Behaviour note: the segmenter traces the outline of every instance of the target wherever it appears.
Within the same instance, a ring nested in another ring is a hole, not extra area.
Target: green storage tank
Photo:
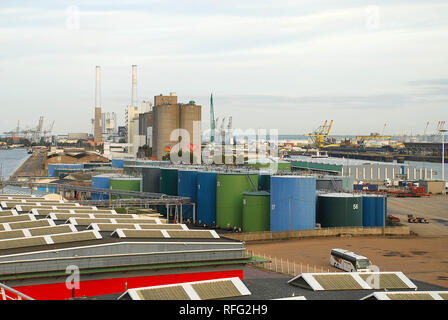
[[[243,232],[250,232],[269,231],[270,225],[270,196],[269,192],[263,191],[257,192],[247,192],[243,193],[242,225]]]
[[[345,193],[328,193],[326,194],[319,194],[317,204],[317,223],[320,223],[321,227],[325,228],[330,227],[351,227],[356,226],[363,227],[362,212],[362,196]]]
[[[119,177],[112,178],[112,176],[109,180],[109,187],[111,190],[115,190],[134,191],[141,192],[142,179],[141,178],[129,177]],[[120,196],[120,198],[129,198],[129,196]],[[113,199],[118,197],[116,196],[112,196]]]
[[[168,168],[161,168],[160,173],[160,193],[176,196],[178,195],[178,169]]]
[[[243,192],[256,192],[258,189],[258,174],[242,174],[236,173],[234,174],[218,174],[217,177],[216,206],[216,212],[217,226],[220,228],[226,228],[229,226],[232,228],[242,228],[242,206]]]

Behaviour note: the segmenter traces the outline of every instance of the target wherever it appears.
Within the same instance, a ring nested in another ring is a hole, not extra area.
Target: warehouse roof
[[[129,289],[117,299],[122,300],[126,299],[139,300],[208,300],[215,299],[232,298],[240,296],[246,296],[251,294],[250,292],[241,280],[237,277],[227,278],[211,280],[191,282],[186,283],[155,286],[141,288]]]
[[[330,290],[346,290],[391,289],[412,289],[416,290],[418,288],[401,272],[338,272],[336,273],[303,273],[288,281],[288,283],[294,285],[315,291]]]

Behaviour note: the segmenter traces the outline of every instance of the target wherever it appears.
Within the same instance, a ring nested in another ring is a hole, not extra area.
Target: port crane
[[[210,140],[212,144],[213,143],[215,142],[215,121],[214,114],[213,97],[211,93],[210,102],[210,122],[211,136]]]
[[[315,130],[311,133],[304,135],[310,137],[311,140],[313,145],[319,148],[324,147],[325,147],[325,140],[328,135],[329,135],[333,125],[334,121],[332,119],[328,125],[328,120],[325,120],[325,123],[321,126],[320,126]]]

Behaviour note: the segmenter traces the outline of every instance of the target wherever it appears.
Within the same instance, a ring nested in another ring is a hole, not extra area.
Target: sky
[[[138,65],[138,99],[153,101],[154,95],[176,92],[180,102],[196,101],[202,108],[203,128],[209,125],[209,97],[213,93],[215,117],[233,117],[233,128],[278,129],[280,134],[302,134],[310,132],[327,120],[334,120],[332,135],[352,135],[383,131],[387,134],[422,134],[428,121],[428,133],[434,132],[438,121],[448,120],[448,0],[381,0],[375,1],[335,0],[177,0],[78,0],[41,1],[1,0],[0,8],[0,132],[15,129],[18,119],[22,128],[36,127],[40,116],[44,116],[44,130],[55,120],[53,133],[92,132],[95,100],[95,66],[101,66],[102,112],[116,112],[121,126],[125,124],[125,106],[131,102],[131,65]]]

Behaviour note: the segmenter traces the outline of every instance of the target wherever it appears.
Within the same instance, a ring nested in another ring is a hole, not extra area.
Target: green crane
[[[211,137],[211,142],[214,143],[215,139],[215,125],[214,112],[213,101],[213,97],[211,93],[210,102],[210,119]]]

